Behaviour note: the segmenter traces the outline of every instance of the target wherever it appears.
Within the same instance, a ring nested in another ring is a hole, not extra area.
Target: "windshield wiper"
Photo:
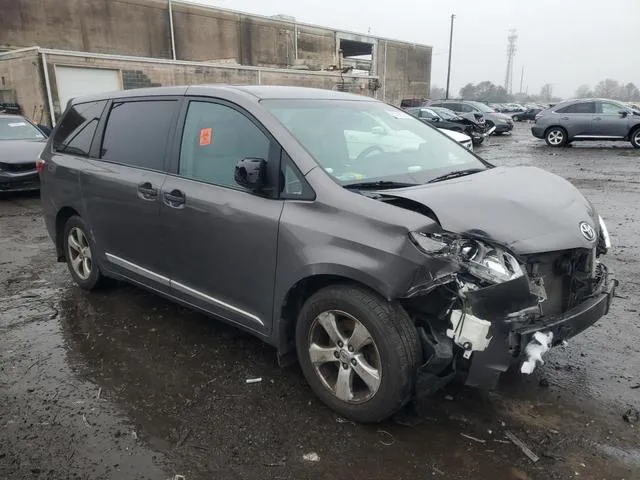
[[[460,170],[450,172],[446,174],[436,177],[428,181],[427,183],[433,183],[446,180],[460,177],[480,172],[487,169],[475,168],[470,169]]]
[[[412,183],[406,183],[402,182],[379,180],[381,181],[375,181],[354,183],[343,185],[344,188],[349,189],[386,189],[401,188],[415,186],[418,184]]]

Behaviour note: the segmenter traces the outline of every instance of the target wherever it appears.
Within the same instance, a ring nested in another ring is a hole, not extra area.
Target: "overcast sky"
[[[508,29],[517,29],[519,35],[515,60],[513,89],[519,91],[521,70],[524,65],[523,90],[538,94],[543,83],[553,84],[553,94],[563,97],[572,96],[580,84],[594,85],[606,77],[640,85],[640,58],[637,53],[640,42],[640,0],[355,0],[196,0],[203,3],[230,9],[266,15],[287,14],[302,22],[365,33],[371,28],[371,34],[434,46],[431,84],[445,87],[447,63],[450,15],[455,14],[451,88],[456,95],[463,84],[488,80],[503,85],[505,76]]]

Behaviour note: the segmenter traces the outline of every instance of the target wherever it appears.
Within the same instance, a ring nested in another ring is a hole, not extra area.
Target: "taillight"
[[[45,166],[45,162],[42,158],[38,158],[36,161],[36,169],[37,173],[41,173],[44,170]]]

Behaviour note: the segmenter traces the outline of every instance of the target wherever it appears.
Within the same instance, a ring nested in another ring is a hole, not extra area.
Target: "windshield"
[[[261,103],[283,124],[326,172],[342,185],[382,180],[415,184],[420,184],[452,171],[475,168],[485,168],[485,164],[467,150],[438,131],[403,111],[379,102],[307,100],[265,100]]]
[[[0,140],[36,140],[43,139],[44,135],[35,127],[30,123],[21,117],[0,117]]]
[[[433,110],[441,117],[446,120],[458,120],[462,117],[459,117],[456,113],[451,110],[445,108],[439,107],[433,107]]]
[[[468,102],[472,105],[484,113],[496,113],[494,109],[493,109],[487,105],[480,102]]]

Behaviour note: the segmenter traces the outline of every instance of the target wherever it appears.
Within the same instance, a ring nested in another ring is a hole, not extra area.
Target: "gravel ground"
[[[615,243],[607,261],[621,282],[611,313],[565,347],[552,351],[546,364],[530,377],[509,378],[496,392],[482,392],[455,385],[418,405],[418,415],[411,427],[392,420],[378,425],[355,425],[336,416],[315,399],[297,367],[282,370],[276,366],[275,350],[245,334],[134,287],[120,284],[90,295],[72,285],[64,265],[55,263],[53,248],[44,228],[38,196],[20,194],[0,198],[0,479],[171,479],[180,474],[188,479],[390,479],[442,478],[447,479],[640,479],[640,441],[637,418],[622,419],[625,411],[640,408],[640,382],[638,270],[640,251],[637,208],[640,191],[640,152],[622,144],[580,144],[568,149],[551,149],[530,135],[528,125],[519,123],[512,136],[493,137],[475,151],[497,165],[534,165],[566,177],[586,194],[606,219]],[[510,431],[541,457],[535,464],[504,436]],[[245,384],[246,378],[261,377],[261,383]],[[316,453],[317,461],[304,460],[304,454]]]

